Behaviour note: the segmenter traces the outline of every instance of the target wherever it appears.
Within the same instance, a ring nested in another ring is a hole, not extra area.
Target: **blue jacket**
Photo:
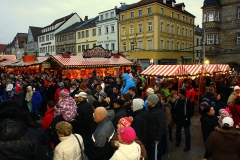
[[[129,75],[128,73],[124,73],[123,76],[124,79],[125,77],[125,83],[124,83],[122,88],[121,89],[121,93],[123,94],[127,94],[129,92],[129,88],[133,86],[136,86],[133,80],[129,78],[131,77]]]
[[[39,91],[35,91],[37,92],[33,93],[32,100],[32,107],[40,107],[42,102],[42,97]]]

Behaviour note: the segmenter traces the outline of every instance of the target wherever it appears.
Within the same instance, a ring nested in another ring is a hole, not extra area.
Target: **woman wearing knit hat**
[[[147,100],[148,102],[147,98],[150,94],[154,94],[154,89],[152,88],[148,88],[146,91],[146,98],[144,104],[144,109],[147,110],[148,110],[148,107]]]
[[[125,159],[130,160],[139,160],[141,155],[141,149],[139,145],[134,141],[136,137],[136,134],[133,128],[131,127],[121,127],[120,129],[119,127],[118,134],[119,142],[119,146],[118,150],[116,150],[114,154],[110,159],[111,160],[121,160]]]

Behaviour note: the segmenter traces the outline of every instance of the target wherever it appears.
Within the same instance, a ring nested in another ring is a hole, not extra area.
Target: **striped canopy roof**
[[[25,67],[37,65],[41,64],[41,63],[46,61],[46,59],[47,61],[49,57],[37,57],[37,61],[31,62],[25,62],[22,60],[16,63],[14,63],[7,66],[9,67]]]

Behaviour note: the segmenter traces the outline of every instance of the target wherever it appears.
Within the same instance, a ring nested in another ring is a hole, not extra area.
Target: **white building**
[[[194,27],[194,46],[195,44],[194,51],[194,64],[198,64],[202,59],[202,41],[203,35],[202,35],[203,33],[202,28],[198,27],[200,26],[198,25]]]
[[[39,52],[39,56],[54,55],[56,54],[55,35],[55,33],[57,33],[66,28],[74,24],[74,23],[82,21],[82,20],[78,15],[77,13],[73,13],[69,15],[56,20],[51,24],[43,28],[42,29],[41,33],[38,37],[38,44]]]
[[[114,9],[112,9],[105,11],[99,13],[99,19],[97,22],[97,36],[98,36],[97,40],[97,44],[98,46],[102,46],[105,50],[111,50],[113,54],[114,53],[119,53],[119,37],[118,16],[119,12],[123,10],[127,9],[128,5],[125,5],[125,3],[122,3],[122,6],[119,8],[118,9],[116,5]]]
[[[38,27],[29,26],[28,32],[27,45],[27,52],[30,56],[31,55],[35,54],[37,57],[39,52],[38,43],[38,35],[40,35],[42,30],[42,28]]]

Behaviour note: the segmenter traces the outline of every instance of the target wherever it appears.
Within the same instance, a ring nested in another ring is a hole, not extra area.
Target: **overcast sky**
[[[28,26],[43,27],[49,25],[55,20],[75,12],[83,19],[87,14],[90,19],[96,16],[100,12],[114,8],[116,6],[120,7],[120,3],[124,2],[127,4],[135,3],[140,0],[77,0],[39,0],[41,1],[33,0],[2,0],[0,4],[0,44],[7,44],[13,40],[14,36],[18,33],[28,33]],[[195,25],[201,26],[201,22],[202,12],[201,8],[203,4],[203,0],[176,0],[177,4],[178,3],[184,2],[186,7],[185,9],[189,12],[196,16]]]

